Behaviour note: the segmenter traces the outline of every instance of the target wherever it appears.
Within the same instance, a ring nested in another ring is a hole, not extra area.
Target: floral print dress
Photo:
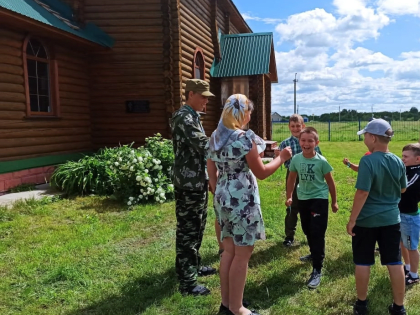
[[[260,199],[256,177],[251,171],[247,163],[245,156],[249,153],[252,148],[252,140],[256,143],[259,152],[265,149],[265,142],[251,130],[246,131],[238,130],[233,133],[228,142],[223,148],[216,152],[208,150],[207,158],[215,162],[218,172],[217,183],[213,202],[216,213],[217,212],[221,229],[221,239],[228,237],[232,237],[235,245],[240,246],[253,246],[256,240],[265,239],[265,232],[260,203]]]

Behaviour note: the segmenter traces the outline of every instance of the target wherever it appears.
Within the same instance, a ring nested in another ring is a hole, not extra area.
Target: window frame
[[[24,41],[22,49],[23,62],[24,78],[25,89],[26,105],[26,117],[40,117],[38,118],[47,117],[59,117],[60,113],[60,102],[58,86],[58,66],[57,61],[53,56],[53,52],[47,44],[41,39],[35,36],[27,35]],[[48,64],[48,71],[49,93],[50,94],[49,99],[51,110],[50,112],[40,112],[31,110],[30,97],[29,82],[28,63],[28,59]],[[32,39],[38,41],[43,47],[46,53],[47,59],[34,56],[27,55],[27,48],[29,43]]]
[[[206,66],[206,62],[203,50],[201,47],[196,47],[195,52],[194,50],[194,55],[192,63],[192,78],[195,79],[205,80],[206,72],[205,74]],[[201,57],[202,62],[200,67],[196,65],[196,59]],[[199,70],[202,75],[200,78],[196,77],[196,69],[200,69]],[[207,105],[206,104],[202,112],[198,112],[201,114],[206,114],[207,109]]]
[[[196,47],[195,51],[194,52],[193,64],[192,66],[193,74],[192,72],[193,79],[198,79],[205,80],[205,68],[206,70],[205,63],[205,58],[203,50],[201,47]],[[201,60],[202,62],[201,66],[197,66],[196,63],[196,61],[199,56],[201,56]],[[202,77],[196,77],[196,69],[200,69],[199,70],[202,75]]]

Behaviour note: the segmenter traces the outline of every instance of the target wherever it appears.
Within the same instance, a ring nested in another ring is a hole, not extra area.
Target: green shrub
[[[83,195],[86,194],[95,193],[101,195],[112,194],[112,189],[106,163],[101,154],[94,156],[86,156],[78,161],[70,161],[58,167],[54,172],[51,179],[51,184],[62,190],[70,195],[77,194]]]
[[[69,162],[58,167],[52,177],[52,184],[69,194],[78,194],[82,195],[94,193],[100,195],[113,195],[116,199],[124,202],[131,206],[136,204],[154,201],[162,203],[166,200],[173,198],[173,188],[170,175],[174,158],[171,140],[163,139],[159,133],[158,135],[146,139],[146,145],[139,148],[133,148],[131,144],[113,148],[106,148],[93,156],[87,156],[76,162]]]

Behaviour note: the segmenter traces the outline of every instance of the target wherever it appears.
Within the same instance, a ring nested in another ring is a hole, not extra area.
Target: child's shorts
[[[409,250],[414,250],[418,249],[419,240],[420,236],[420,215],[410,215],[401,213],[401,240],[405,248]]]
[[[368,228],[366,227],[355,226],[352,231],[356,234],[352,238],[353,260],[356,265],[367,266],[375,265],[375,247],[377,242],[379,247],[381,263],[383,265],[402,265],[401,259],[400,240],[401,240],[400,223],[394,225]]]

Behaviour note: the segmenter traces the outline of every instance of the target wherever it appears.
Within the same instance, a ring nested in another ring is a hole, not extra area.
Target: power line
[[[295,79],[293,80],[294,84],[294,111],[295,115],[297,113],[296,100],[296,84],[298,81],[296,77],[297,75],[297,73],[295,73]]]

